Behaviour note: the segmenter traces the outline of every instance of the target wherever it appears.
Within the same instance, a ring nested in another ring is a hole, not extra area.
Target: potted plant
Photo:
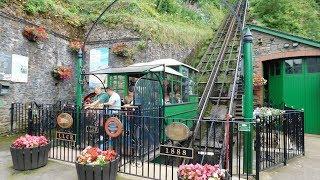
[[[45,28],[41,26],[39,27],[30,26],[26,26],[24,29],[23,33],[24,37],[25,37],[30,41],[35,42],[40,41],[44,41],[48,39],[48,33],[47,33]]]
[[[128,45],[124,43],[117,43],[113,45],[111,50],[112,50],[113,53],[118,56],[123,57],[130,57],[132,54],[131,49],[129,49]]]
[[[50,144],[46,137],[42,136],[32,136],[27,134],[27,135],[19,137],[19,138],[14,141],[10,148],[13,164],[13,168],[17,170],[27,170],[36,169],[38,168],[46,165],[48,161],[48,155],[50,148]]]
[[[264,77],[258,74],[254,74],[253,81],[254,89],[256,90],[260,90],[262,86],[264,86],[267,82],[267,80],[263,78]]]
[[[63,81],[71,78],[72,74],[72,72],[71,68],[63,66],[59,66],[55,68],[54,68],[52,72],[51,73],[53,78],[58,81]]]
[[[100,148],[88,146],[81,152],[80,156],[77,157],[76,166],[77,173],[78,177],[79,180],[115,180],[116,178],[119,160],[120,158],[115,151],[110,149],[103,152]]]
[[[220,169],[219,165],[212,165],[204,164],[206,165],[194,164],[189,164],[185,165],[181,165],[179,166],[178,175],[178,179],[181,180],[222,180],[226,179],[226,172],[224,169]]]
[[[79,50],[79,49],[83,48],[84,44],[83,42],[78,39],[76,39],[69,42],[69,48],[74,52],[78,52]]]

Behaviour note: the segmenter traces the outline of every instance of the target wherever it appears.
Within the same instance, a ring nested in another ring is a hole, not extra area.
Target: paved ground
[[[72,164],[68,163],[63,163],[56,161],[50,160],[47,166],[36,170],[31,171],[27,171],[21,172],[13,170],[12,165],[11,156],[8,148],[12,141],[16,137],[10,137],[8,138],[0,138],[0,180],[44,180],[42,179],[51,180],[76,180],[77,178],[75,168]],[[264,180],[320,180],[320,136],[306,135],[306,156],[304,157],[296,158],[290,161],[287,166],[275,168],[261,173],[261,179]],[[141,180],[144,178],[139,178],[131,176],[120,174],[116,180]]]
[[[306,152],[306,156],[293,159],[293,160],[289,161],[287,166],[279,167],[272,169],[269,170],[260,174],[262,175],[260,176],[262,180],[320,180],[320,136],[310,135],[306,135],[305,140],[306,138],[305,146]]]
[[[0,137],[0,180],[77,180],[77,176],[74,164],[68,163],[62,163],[58,161],[49,160],[47,166],[40,168],[36,170],[28,171],[17,171],[12,168],[12,163],[11,156],[10,152],[8,148],[15,137],[5,137],[7,138]],[[125,175],[120,174],[116,180],[133,180],[138,178]],[[140,180],[143,178],[138,179]]]

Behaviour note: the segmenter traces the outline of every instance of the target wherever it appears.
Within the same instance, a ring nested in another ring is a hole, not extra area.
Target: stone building
[[[302,109],[305,111],[305,127],[306,133],[320,134],[320,49],[320,42],[267,28],[254,25],[249,26],[253,35],[254,41],[253,47],[254,53],[254,71],[255,73],[263,76],[268,82],[262,89],[256,90],[255,95],[256,103],[283,109],[283,108]]]

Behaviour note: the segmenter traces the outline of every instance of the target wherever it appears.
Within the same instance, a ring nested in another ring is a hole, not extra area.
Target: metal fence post
[[[228,167],[231,177],[233,172],[232,171],[233,163],[232,165],[233,159],[233,143],[234,131],[233,131],[234,129],[233,122],[228,122],[230,121],[226,122],[227,123],[229,123],[229,133],[230,131],[228,148],[229,154],[229,167]]]
[[[304,129],[304,111],[302,111],[300,112],[301,118],[301,123],[300,121],[302,128],[301,126],[302,132],[302,146],[303,156],[305,156],[305,139],[304,132],[305,134]]]
[[[28,109],[28,126],[27,131],[29,135],[32,135],[33,127],[32,109],[30,106]]]
[[[260,137],[261,139],[260,132],[260,127],[261,123],[260,125],[261,120],[259,119],[260,118],[256,119],[256,140],[255,145],[256,149],[255,147],[256,153],[256,180],[259,180],[259,176],[260,166],[261,158],[260,154],[261,146],[261,141]]]
[[[287,120],[288,122],[288,116],[286,115],[284,115],[283,124],[283,134],[284,150],[284,165],[287,165],[287,137],[288,125]]]
[[[13,126],[14,122],[13,124],[14,118],[13,119],[14,115],[14,103],[11,103],[10,112],[10,132],[13,133]]]

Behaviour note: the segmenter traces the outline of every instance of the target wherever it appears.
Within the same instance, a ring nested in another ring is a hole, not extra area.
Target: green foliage
[[[2,7],[6,2],[7,4],[7,0],[0,0],[0,7]]]
[[[272,28],[278,29],[278,30],[296,34],[308,37],[314,39],[320,39],[320,35],[319,31],[320,27],[320,17],[319,19],[320,11],[319,0],[282,0],[267,0],[269,1],[261,0],[251,0],[251,6],[250,10],[251,14],[251,20],[255,20],[262,25]]]
[[[137,45],[137,49],[141,51],[147,48],[147,42],[143,40],[141,42],[140,40],[138,44]]]
[[[212,30],[216,28],[220,23],[225,14],[224,10],[220,9],[219,0],[197,0],[197,2],[184,0],[119,0],[103,17],[100,23],[103,23],[110,28],[118,26],[123,26],[126,28],[134,30],[142,35],[146,39],[151,39],[163,43],[172,43],[183,46],[194,45],[211,37],[213,33]],[[77,27],[81,27],[91,23],[97,18],[104,9],[112,0],[20,0],[19,4],[26,13],[36,16],[41,15],[49,16],[55,19],[60,20]],[[0,5],[5,2],[10,4],[9,0],[0,0]]]
[[[53,10],[54,8],[55,2],[51,0],[28,0],[24,5],[24,10],[28,13],[32,14],[41,13],[46,13]]]
[[[178,6],[176,2],[173,0],[157,0],[157,1],[156,5],[159,12],[166,13],[174,13],[178,10]]]

